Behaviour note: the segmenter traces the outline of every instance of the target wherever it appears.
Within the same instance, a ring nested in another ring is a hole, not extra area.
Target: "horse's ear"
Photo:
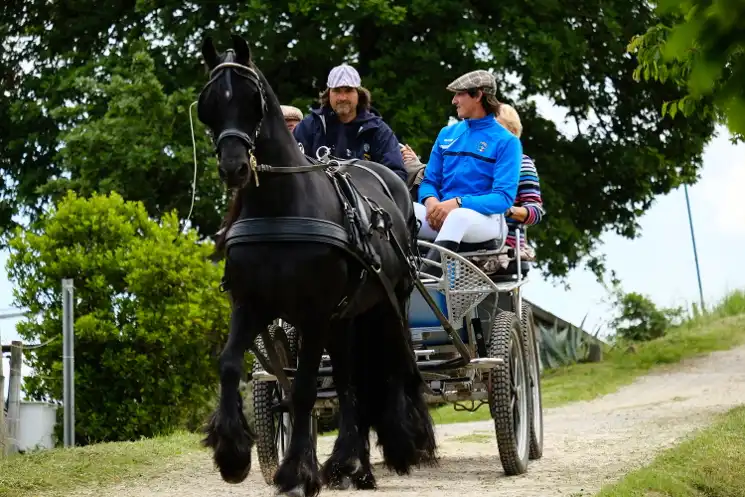
[[[237,62],[242,64],[247,65],[251,62],[251,53],[250,48],[246,40],[241,36],[236,34],[232,34],[231,37],[232,38],[237,60]]]
[[[205,62],[210,70],[217,66],[219,62],[219,55],[214,45],[211,37],[206,37],[203,42],[201,50]]]

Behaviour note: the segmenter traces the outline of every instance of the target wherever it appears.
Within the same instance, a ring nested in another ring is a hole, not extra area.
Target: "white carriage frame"
[[[468,258],[473,257],[492,257],[505,254],[504,246],[499,249],[487,249],[469,252],[455,252],[427,240],[417,240],[418,245],[428,250],[435,249],[440,253],[440,261],[436,262],[423,257],[422,261],[430,265],[440,266],[442,277],[435,277],[427,273],[419,272],[420,279],[427,290],[435,290],[445,295],[448,323],[457,331],[462,327],[464,318],[469,317],[465,320],[468,337],[468,349],[471,359],[462,369],[468,372],[472,387],[466,390],[457,390],[450,393],[444,391],[439,395],[425,394],[429,403],[447,402],[461,408],[466,408],[459,403],[466,401],[484,403],[489,396],[481,374],[503,363],[503,358],[478,357],[476,336],[471,318],[477,317],[477,307],[490,296],[495,296],[494,313],[486,325],[490,326],[494,319],[498,308],[499,294],[513,293],[513,312],[520,318],[522,310],[522,286],[530,280],[523,272],[520,247],[522,230],[518,226],[515,230],[516,239],[515,256],[508,260],[516,262],[516,271],[505,275],[504,281],[494,281]],[[418,357],[427,358],[441,350],[451,350],[454,345],[444,345],[430,349],[414,351]],[[428,332],[443,332],[443,326],[411,328],[413,337]],[[457,386],[447,378],[451,375],[426,372],[425,377],[435,378],[439,375],[442,380]],[[438,380],[432,380],[436,386]]]

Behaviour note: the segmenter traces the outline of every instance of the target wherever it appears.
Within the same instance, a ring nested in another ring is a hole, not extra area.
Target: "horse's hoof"
[[[287,497],[305,497],[305,493],[304,490],[303,485],[299,485],[289,491],[283,493],[281,492],[277,492],[277,495]]]
[[[245,481],[248,476],[250,472],[250,466],[245,468],[242,472],[233,472],[231,468],[231,470],[225,470],[221,469],[220,472],[222,478],[226,483],[233,484],[239,484]]]
[[[274,475],[273,483],[277,487],[279,495],[294,497],[316,497],[320,492],[322,484],[321,475],[315,460],[313,462],[299,461],[291,458],[285,460]]]
[[[352,478],[346,475],[344,475],[339,478],[334,479],[333,481],[329,483],[328,488],[334,490],[345,490],[349,489],[352,483]]]
[[[377,490],[377,484],[374,476],[370,470],[368,472],[360,476],[356,476],[353,481],[356,490]]]

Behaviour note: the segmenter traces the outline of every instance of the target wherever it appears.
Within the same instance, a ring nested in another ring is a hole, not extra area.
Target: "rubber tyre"
[[[533,460],[540,459],[543,454],[543,437],[544,433],[540,367],[540,361],[534,317],[530,305],[523,302],[521,322],[523,334],[523,341],[524,349],[527,353],[528,370],[529,404],[528,408],[530,421],[529,436],[529,458]]]
[[[280,420],[280,416],[272,412],[272,407],[281,399],[282,391],[279,386],[278,382],[266,382],[253,380],[253,399],[257,452],[260,469],[265,482],[269,485],[273,485],[273,478],[281,460],[276,439]],[[283,363],[282,367],[295,367],[297,363],[298,347],[297,335],[294,328],[285,323],[282,328],[274,324],[270,325],[270,334],[274,339],[274,344],[280,359]],[[259,336],[256,343],[258,348],[262,353],[266,354],[262,340]],[[262,370],[263,366],[256,360],[253,367],[254,372]],[[291,427],[288,431],[291,436]]]
[[[522,326],[514,312],[502,311],[495,318],[492,325],[489,347],[489,356],[493,358],[501,358],[505,361],[490,371],[489,403],[492,417],[494,419],[496,436],[500,458],[505,474],[509,476],[520,475],[527,471],[529,459],[529,425],[528,410],[529,398],[527,362],[523,344]],[[518,391],[514,398],[514,409],[513,406],[513,390]],[[513,384],[519,388],[513,389]]]

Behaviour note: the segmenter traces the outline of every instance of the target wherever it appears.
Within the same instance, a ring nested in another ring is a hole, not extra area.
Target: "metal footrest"
[[[504,359],[500,358],[474,358],[473,360],[472,358],[468,367],[475,369],[488,370],[504,364]]]
[[[415,355],[417,359],[418,360],[423,359],[428,361],[430,356],[436,353],[436,351],[431,349],[427,349],[423,350],[415,350]]]
[[[266,382],[277,381],[277,379],[275,375],[269,373],[264,370],[253,372],[252,376],[253,380]]]

